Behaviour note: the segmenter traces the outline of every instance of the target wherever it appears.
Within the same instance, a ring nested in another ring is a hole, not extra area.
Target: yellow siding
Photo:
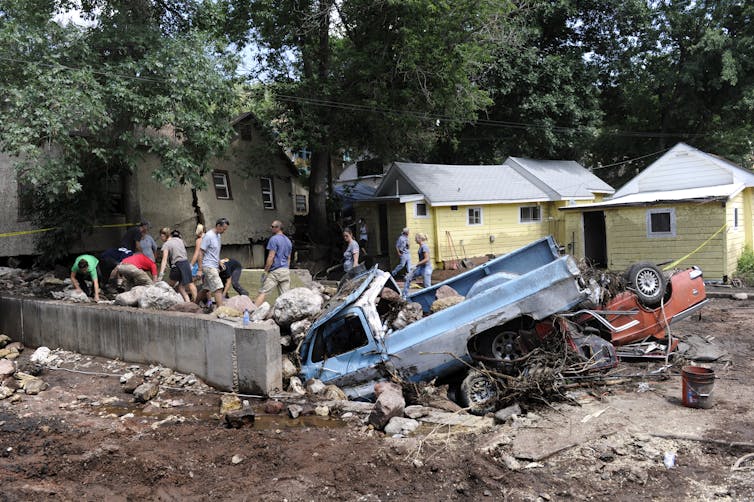
[[[388,247],[385,251],[390,258],[391,271],[398,263],[398,259],[395,250],[395,243],[406,224],[406,208],[403,204],[397,203],[387,205],[388,235]]]
[[[691,252],[716,232],[725,223],[726,213],[720,202],[701,204],[684,203],[672,205],[654,205],[650,209],[675,208],[676,236],[648,238],[646,218],[648,207],[605,208],[608,258],[608,267],[613,270],[623,270],[633,263],[639,261],[662,262],[675,260]],[[720,278],[726,274],[725,250],[726,232],[721,232],[703,248],[678,266],[699,265],[708,278]],[[579,251],[583,250],[583,239],[579,239]]]
[[[727,250],[725,275],[731,275],[735,272],[737,265],[737,260],[744,248],[746,233],[745,228],[744,205],[744,194],[743,192],[728,200],[726,207],[726,219],[728,226],[726,234],[726,250]],[[735,225],[735,210],[738,209],[738,226]]]
[[[584,245],[582,218],[582,212],[574,211],[561,211],[564,215],[564,239],[561,245],[565,246],[566,252],[567,253],[580,258],[584,256]]]

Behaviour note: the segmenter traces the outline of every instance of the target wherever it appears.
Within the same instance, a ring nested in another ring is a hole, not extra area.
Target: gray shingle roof
[[[542,161],[518,158],[509,158],[504,165],[459,165],[425,164],[397,162],[388,170],[376,192],[376,197],[415,194],[421,194],[432,205],[471,204],[476,203],[483,204],[511,202],[580,199],[592,199],[595,193],[614,193],[611,187],[574,161]]]
[[[505,162],[549,194],[555,200],[559,200],[592,198],[594,193],[604,193],[611,194],[616,191],[609,185],[575,161],[555,160],[539,160],[513,157],[509,157]]]
[[[416,190],[426,198],[431,205],[438,205],[537,200],[548,200],[548,195],[511,168],[503,165],[473,165],[469,166],[453,165],[405,163],[394,163],[377,191],[376,196],[395,195],[394,185],[398,175],[402,175]]]

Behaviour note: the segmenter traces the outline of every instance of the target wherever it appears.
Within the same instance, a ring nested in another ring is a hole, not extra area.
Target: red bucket
[[[714,405],[712,394],[715,377],[714,370],[698,366],[686,366],[682,368],[682,401],[684,406],[694,408],[702,408],[706,409],[710,408]]]

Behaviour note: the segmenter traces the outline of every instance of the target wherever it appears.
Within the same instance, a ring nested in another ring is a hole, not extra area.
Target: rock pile
[[[47,389],[48,384],[38,376],[41,371],[37,371],[35,363],[29,364],[29,372],[21,371],[15,361],[25,347],[19,342],[14,342],[6,335],[0,334],[0,400],[9,398],[13,401],[21,400],[21,394],[35,395]],[[36,360],[49,356],[49,349],[43,346],[43,350]],[[32,360],[36,359],[33,354]]]

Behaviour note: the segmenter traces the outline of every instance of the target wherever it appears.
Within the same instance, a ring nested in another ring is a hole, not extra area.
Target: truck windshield
[[[320,362],[327,358],[334,357],[364,346],[368,344],[368,338],[360,318],[356,313],[350,313],[342,317],[337,319],[322,326],[318,331],[316,335],[312,352],[312,362]]]

